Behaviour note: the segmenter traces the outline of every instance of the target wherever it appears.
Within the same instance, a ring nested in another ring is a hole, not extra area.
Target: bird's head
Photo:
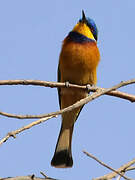
[[[95,20],[89,19],[91,18],[86,17],[84,12],[82,9],[82,17],[79,21],[75,26],[73,29],[73,31],[77,32],[84,35],[89,38],[97,41],[98,35],[98,30],[96,25],[94,21]]]

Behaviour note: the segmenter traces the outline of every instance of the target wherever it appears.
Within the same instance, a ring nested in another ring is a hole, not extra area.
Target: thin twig
[[[124,92],[118,91],[112,91],[105,94],[108,95],[116,97],[123,99],[128,100],[131,102],[135,102],[135,95],[132,95]],[[104,89],[104,88],[103,87],[103,89]]]
[[[49,177],[43,172],[41,170],[40,173],[44,178],[45,176],[45,179]]]
[[[125,178],[126,180],[132,180],[129,178],[123,175],[122,173],[120,173],[120,172],[114,169],[98,159],[94,156],[92,154],[88,153],[89,152],[83,151],[88,156],[95,160],[100,164],[103,166],[116,173],[118,175],[122,176],[123,178]],[[97,180],[97,178],[95,180]],[[101,177],[100,180],[101,180]],[[105,178],[104,178],[105,179]],[[109,179],[109,178],[108,178]],[[94,180],[94,179],[93,180]]]
[[[120,176],[118,176],[116,180],[119,180],[123,177]],[[123,175],[126,173],[122,172]]]
[[[129,167],[125,169],[126,173],[128,171],[135,170],[135,167]],[[135,163],[134,161],[133,165]]]
[[[127,168],[123,168],[125,169],[121,170],[121,172],[124,176],[125,172],[135,170],[135,167],[129,167]],[[116,179],[119,180],[121,179],[121,176],[120,176]],[[134,163],[133,162],[133,164],[134,164]],[[125,165],[124,164],[124,166],[125,166]],[[122,168],[122,167],[121,166],[121,168]]]
[[[49,178],[50,177],[44,178],[40,178],[33,175],[27,175],[29,176],[24,176],[10,177],[4,178],[0,178],[0,180],[57,180],[59,179]]]
[[[91,101],[101,96],[102,95],[106,94],[112,91],[114,91],[119,88],[130,84],[135,83],[135,79],[132,80],[124,81],[123,81],[120,83],[112,87],[113,88],[108,88],[104,89],[102,88],[98,89],[98,91],[81,100],[70,106],[59,111],[54,112],[46,114],[36,115],[18,115],[2,112],[0,112],[0,116],[1,115],[12,118],[25,119],[34,119],[38,118],[37,119],[51,116],[58,115],[59,115],[65,112],[70,111],[85,104],[86,104]]]
[[[132,170],[134,170],[135,168],[135,167],[131,167],[134,163],[135,165],[135,157],[134,159],[123,165],[119,168],[116,170],[121,173],[124,172],[126,172]],[[111,173],[109,173],[101,177],[95,179],[95,180],[106,179],[106,178],[111,179],[116,177],[117,175],[117,173],[113,172]]]
[[[34,126],[44,122],[50,119],[50,118],[57,117],[55,116],[49,116],[51,117],[42,118],[29,124],[18,129],[10,132],[2,139],[0,141],[0,145],[1,145],[5,142],[11,137],[16,138],[16,135],[28,129],[29,129]]]
[[[49,119],[47,118],[50,117],[58,115],[68,111],[72,111],[71,110],[80,106],[87,103],[92,100],[98,97],[103,94],[105,94],[105,93],[115,89],[116,88],[120,87],[122,85],[120,84],[116,86],[114,86],[111,88],[103,90],[102,91],[93,93],[92,95],[87,97],[88,98],[85,98],[74,104],[73,105],[63,109],[59,111],[43,115],[41,116],[40,114],[40,117],[38,116],[36,117],[40,118],[45,118]],[[6,137],[1,140],[0,143],[1,144],[9,139],[9,137],[14,137],[15,139],[15,135],[25,130],[26,129],[30,129],[28,128],[35,125],[35,122],[31,123],[31,124],[21,128],[15,131],[8,133]],[[42,119],[37,121],[39,122],[40,124],[42,120]],[[23,118],[25,117],[23,116],[22,116]]]

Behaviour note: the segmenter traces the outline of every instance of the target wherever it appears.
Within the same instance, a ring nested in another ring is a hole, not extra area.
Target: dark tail
[[[54,155],[51,162],[51,165],[57,168],[67,168],[72,167],[73,163],[71,148],[72,136],[73,130],[73,126],[67,128],[63,128],[63,127],[62,125],[58,140],[55,151]]]

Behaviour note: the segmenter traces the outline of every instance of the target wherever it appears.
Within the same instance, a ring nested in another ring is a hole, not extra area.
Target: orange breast
[[[69,81],[70,83],[81,84],[79,85],[90,84],[96,84],[96,69],[98,65],[100,57],[99,51],[97,47],[96,42],[77,43],[75,42],[67,42],[65,38],[61,52],[60,57],[59,63],[59,67],[61,75],[61,80],[62,82]]]

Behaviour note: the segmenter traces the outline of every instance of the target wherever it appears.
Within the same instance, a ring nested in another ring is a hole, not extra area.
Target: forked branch
[[[0,114],[5,116],[14,118],[23,119],[34,119],[38,118],[39,120],[36,121],[30,124],[25,127],[23,127],[19,129],[9,133],[1,140],[0,141],[0,145],[4,142],[11,137],[16,137],[16,134],[18,134],[23,131],[32,127],[33,126],[39,124],[40,122],[41,124],[42,118],[46,118],[48,119],[61,114],[65,112],[70,111],[85,104],[86,104],[91,101],[101,96],[102,95],[106,94],[112,91],[114,91],[119,88],[125,86],[129,84],[135,83],[135,78],[134,80],[130,80],[128,81],[122,82],[110,88],[102,89],[104,88],[97,89],[97,91],[85,98],[68,107],[58,111],[46,114],[36,115],[16,115],[0,112]],[[39,119],[40,117],[41,119]]]
[[[100,160],[91,154],[85,151],[83,151],[86,155],[98,162],[98,163],[112,171],[114,171],[110,173],[103,176],[97,178],[93,178],[93,180],[109,180],[113,178],[114,178],[119,175],[121,177],[122,177],[127,180],[134,180],[130,178],[129,178],[123,175],[125,174],[122,174],[130,170],[134,170],[135,168],[135,167],[131,167],[134,163],[135,165],[135,158],[129,162],[125,164],[116,170],[111,167]]]
[[[89,91],[95,92],[93,94],[81,100],[74,104],[73,105],[61,110],[61,111],[54,112],[46,114],[34,115],[17,115],[4,112],[0,112],[0,116],[1,115],[12,118],[25,119],[37,119],[61,114],[65,112],[70,111],[73,109],[83,105],[105,94],[108,95],[117,97],[128,100],[132,102],[135,102],[135,95],[131,95],[123,92],[117,91],[115,90],[121,87],[129,85],[135,83],[135,79],[131,79],[133,80],[123,81],[121,82],[115,86],[114,86],[111,88],[103,88],[95,87],[91,87],[90,86]],[[0,83],[0,85],[32,85],[48,87],[57,87],[69,88],[73,88],[88,89],[87,86],[81,86],[72,84],[68,84],[68,87],[64,84],[66,83],[60,83],[44,81],[34,80],[1,80]]]

